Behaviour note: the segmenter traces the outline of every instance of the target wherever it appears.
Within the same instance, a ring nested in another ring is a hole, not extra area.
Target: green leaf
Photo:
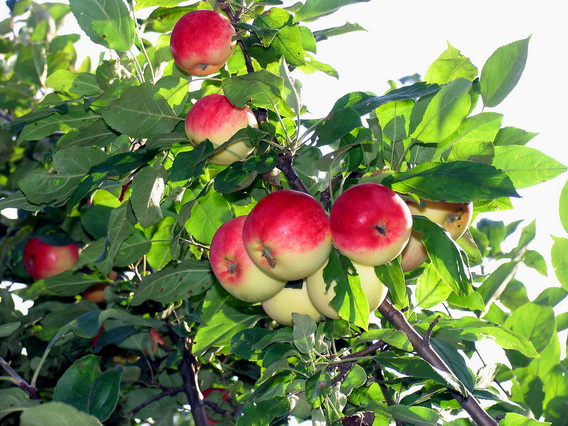
[[[96,284],[98,284],[104,281],[100,276],[74,272],[70,271],[65,271],[56,276],[44,279],[44,285],[47,292],[50,293],[62,296],[71,296],[79,294],[84,290]]]
[[[118,402],[120,390],[120,378],[122,374],[122,367],[102,373],[100,369],[100,358],[94,355],[88,355],[74,362],[61,377],[58,381],[54,391],[54,400],[68,404],[86,413],[96,416],[101,422],[108,419],[116,407]]]
[[[528,339],[533,345],[538,353],[545,349],[556,334],[556,326],[554,312],[552,308],[548,306],[544,306],[533,303],[528,303],[515,310],[512,314],[505,322],[505,326],[509,328],[514,332]]]
[[[539,134],[537,133],[527,132],[521,129],[514,127],[507,127],[501,128],[495,138],[494,143],[495,146],[520,145],[525,145],[536,136]]]
[[[57,144],[58,149],[62,149],[70,147],[85,146],[106,147],[112,144],[120,145],[120,141],[127,142],[127,136],[118,134],[107,125],[101,117],[89,125],[65,134],[60,138]]]
[[[107,274],[111,271],[114,263],[113,263],[120,249],[122,244],[132,233],[134,229],[128,218],[129,210],[129,203],[127,202],[117,208],[112,210],[109,220],[108,233],[106,237],[105,254],[102,260],[98,262],[97,267],[102,273]]]
[[[293,330],[293,334],[294,344],[301,353],[308,354],[314,349],[315,343],[315,335],[317,327],[315,321],[309,316],[296,313],[292,313],[293,323],[294,323]]]
[[[411,135],[413,137],[427,143],[436,143],[447,138],[458,129],[467,115],[469,114],[471,105],[471,98],[469,92],[473,83],[467,79],[460,78],[442,86],[441,90],[435,95],[429,103],[420,122]]]
[[[39,401],[30,399],[30,395],[22,389],[15,387],[0,390],[0,420],[3,420],[6,414],[16,410],[21,410],[25,408],[34,406],[39,404]]]
[[[248,159],[245,163],[241,162],[234,162],[228,166],[216,176],[214,183],[214,190],[222,194],[228,194],[234,192],[240,191],[250,186],[254,181],[258,175],[258,172],[249,170],[249,166],[255,164],[255,160],[259,160],[261,157],[253,156]]]
[[[247,310],[248,306],[242,303],[229,294],[219,285],[213,285],[207,292],[203,305],[203,310],[201,315],[202,323],[198,329],[193,348],[193,353],[197,356],[203,355],[208,349],[213,347],[226,349],[230,344],[233,337],[242,330],[252,327],[263,316]]]
[[[206,161],[211,155],[215,147],[209,142],[205,142],[200,144],[194,149],[190,151],[179,152],[176,156],[172,165],[168,179],[168,181],[175,182],[185,181],[200,176],[203,172],[207,164]]]
[[[107,109],[102,111],[102,115],[104,119],[113,129],[117,131],[139,139],[147,138],[171,132],[178,123],[182,120],[177,116],[168,102],[154,87],[147,84],[139,86],[130,87],[123,92],[119,99],[111,103]]]
[[[9,322],[11,323],[7,323],[0,325],[0,338],[8,337],[18,330],[21,324],[21,322]]]
[[[505,414],[504,418],[499,422],[499,426],[542,426],[553,425],[549,422],[543,422],[515,413],[511,412]]]
[[[423,80],[429,83],[445,84],[459,78],[464,78],[472,81],[478,76],[478,68],[473,64],[469,58],[463,56],[460,51],[452,46],[448,42],[448,47],[428,69]]]
[[[316,20],[324,16],[334,13],[342,7],[352,4],[369,1],[370,0],[307,0],[297,12],[294,17],[294,21],[305,21],[307,22]]]
[[[102,91],[97,82],[94,74],[90,73],[77,73],[64,69],[60,69],[49,75],[46,80],[46,85],[51,88],[57,91],[61,91],[81,96],[82,95],[94,95],[101,94]]]
[[[481,93],[484,105],[488,107],[494,107],[501,103],[509,94],[514,88],[520,79],[526,63],[530,37],[500,47],[491,55],[483,66],[480,79]]]
[[[80,411],[70,405],[59,402],[47,402],[32,408],[25,409],[22,414],[20,420],[21,424],[27,426],[75,426],[79,424],[82,426],[102,426],[102,423],[95,417]]]
[[[69,107],[65,113],[56,112],[44,117],[27,122],[18,139],[22,141],[35,140],[50,136],[57,132],[67,132],[73,129],[88,125],[94,122],[99,116],[90,109],[87,110],[81,105]]]
[[[564,185],[561,192],[559,200],[559,214],[561,223],[565,231],[568,233],[568,179]]]
[[[495,167],[503,171],[511,180],[517,189],[529,187],[551,179],[565,172],[568,168],[553,158],[543,153],[536,149],[523,146],[512,145],[508,146],[495,146],[495,156],[492,163]]]
[[[183,0],[137,0],[135,10],[139,10],[150,7],[160,7],[171,8],[178,5],[178,4],[183,2]]]
[[[465,161],[457,161],[446,163],[423,163],[406,172],[396,173],[386,178],[382,183],[389,186],[396,192],[413,194],[423,199],[451,202],[467,202],[481,200],[490,200],[502,197],[518,197],[516,190],[508,176],[493,166]]]
[[[169,303],[179,300],[187,299],[190,296],[196,295],[201,293],[209,288],[213,281],[213,276],[208,261],[200,261],[193,259],[188,259],[178,264],[167,267],[153,274],[144,277],[141,282],[139,287],[135,292],[131,304],[137,306],[148,300],[152,300],[163,303]]]
[[[122,0],[92,0],[87,2],[82,0],[70,0],[71,9],[77,20],[81,28],[89,37],[93,42],[114,50],[121,52],[128,51],[133,45],[135,38],[135,23],[132,18],[126,5]]]
[[[341,26],[337,27],[333,27],[315,31],[313,33],[314,38],[319,42],[320,41],[327,40],[329,37],[341,35],[356,31],[367,31],[357,23],[350,23],[348,22]]]
[[[353,105],[352,106],[361,116],[369,113],[384,104],[394,101],[402,101],[412,99],[416,99],[420,97],[427,97],[434,94],[440,90],[441,86],[434,84],[428,84],[424,82],[420,82],[389,91],[387,94],[380,96],[369,96]]]
[[[160,205],[165,189],[161,163],[157,162],[156,164],[150,167],[145,167],[136,174],[132,182],[132,193],[130,201],[135,214],[141,226],[147,228],[159,222],[163,217]]]
[[[240,108],[244,107],[249,101],[258,107],[272,109],[278,103],[281,92],[283,88],[283,82],[282,78],[266,70],[261,70],[255,72],[224,79],[221,86],[225,94],[232,104]]]
[[[192,209],[190,218],[185,225],[185,229],[199,241],[206,244],[209,244],[218,228],[232,217],[231,207],[223,195],[217,192],[212,191],[207,194],[198,198]]]
[[[423,274],[418,279],[415,293],[416,301],[416,305],[426,309],[433,307],[445,301],[452,292],[452,288],[442,280],[432,265],[428,265],[425,269]]]
[[[554,243],[551,249],[551,260],[554,271],[556,276],[558,280],[561,284],[564,289],[568,291],[568,259],[566,255],[568,251],[568,239],[553,236]]]
[[[267,400],[257,401],[253,403],[247,403],[244,407],[241,414],[237,419],[236,426],[260,426],[272,424],[272,420],[278,418],[286,416],[290,411],[290,403],[287,397],[282,397],[274,397]]]
[[[405,280],[403,271],[397,259],[396,259],[382,266],[375,267],[375,272],[377,276],[389,289],[388,298],[398,309],[404,309],[409,306],[409,302]]]

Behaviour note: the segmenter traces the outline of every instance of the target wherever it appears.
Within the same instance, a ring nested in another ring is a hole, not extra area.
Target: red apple
[[[212,74],[224,66],[234,52],[236,43],[234,38],[236,33],[229,19],[217,12],[209,10],[195,10],[181,17],[174,26],[171,36],[170,45],[172,55],[177,65],[183,70],[192,75],[201,76]]]
[[[412,216],[408,207],[402,198],[392,190],[382,185],[375,183],[362,183],[348,189],[338,197],[332,207],[330,217],[331,232],[334,244],[340,252],[354,262],[369,266],[379,266],[391,261],[399,255],[410,238],[412,223]]]
[[[306,279],[308,294],[310,299],[319,312],[332,319],[340,319],[338,312],[330,304],[331,300],[336,296],[335,289],[337,284],[334,280],[328,287],[324,279],[323,272],[325,265]],[[386,297],[388,289],[376,275],[374,267],[362,265],[354,263],[353,265],[358,276],[359,275],[362,288],[367,298],[369,306],[369,312],[375,311]]]
[[[71,270],[78,262],[79,254],[79,249],[76,244],[58,245],[53,245],[43,242],[39,237],[34,237],[29,239],[25,247],[23,255],[24,264],[31,277],[35,280],[45,279],[67,270]]]
[[[310,316],[316,322],[322,320],[322,315],[313,304],[309,297],[306,284],[304,280],[301,287],[284,287],[281,291],[271,298],[261,303],[266,314],[275,321],[282,325],[289,326],[294,325],[292,313],[296,313]]]
[[[412,214],[426,217],[432,221],[440,225],[447,230],[451,237],[455,240],[459,239],[467,230],[472,220],[473,214],[473,203],[452,203],[437,201],[421,200],[421,205],[408,201],[407,203]],[[421,234],[413,230],[409,241],[402,253],[402,269],[406,272],[417,268],[428,258],[428,254],[424,245],[421,240]]]
[[[196,146],[208,139],[216,147],[225,143],[239,130],[249,126],[258,127],[257,120],[249,107],[239,108],[233,105],[226,96],[219,94],[212,94],[199,99],[192,107],[186,116],[185,125],[185,132],[192,145]],[[242,141],[236,141],[209,159],[212,164],[227,165],[245,159],[255,149]]]
[[[327,261],[331,250],[331,236],[328,217],[322,206],[311,196],[301,192],[290,190],[282,190],[270,194],[262,199],[250,212],[244,224],[243,231],[243,238],[246,249],[253,262],[267,274],[277,279],[287,281],[302,279],[314,273]]]
[[[210,246],[210,261],[213,272],[222,286],[231,294],[241,300],[254,303],[264,301],[275,295],[286,285],[286,281],[278,280],[267,275],[252,262],[243,243],[243,226],[248,216],[244,215],[230,220],[221,226],[215,233]]]

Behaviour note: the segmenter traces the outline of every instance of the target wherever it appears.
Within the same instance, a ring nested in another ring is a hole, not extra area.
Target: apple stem
[[[274,269],[276,266],[276,262],[269,248],[264,247],[262,251],[262,257],[264,257],[267,261],[268,264],[270,268]]]

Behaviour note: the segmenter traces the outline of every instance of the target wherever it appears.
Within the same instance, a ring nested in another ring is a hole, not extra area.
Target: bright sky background
[[[568,38],[568,28],[564,14],[558,12],[558,0],[546,0],[539,2],[524,0],[479,0],[473,3],[450,0],[418,0],[392,1],[371,0],[370,2],[351,5],[334,14],[309,25],[316,30],[341,25],[347,22],[358,23],[367,30],[332,38],[319,44],[317,59],[335,67],[340,73],[340,80],[318,73],[308,76],[297,74],[303,85],[303,101],[317,118],[325,115],[340,96],[353,91],[370,91],[381,96],[389,87],[386,82],[417,73],[423,75],[429,66],[446,48],[448,42],[470,59],[480,70],[491,53],[500,46],[531,36],[527,66],[517,87],[503,103],[489,110],[504,114],[503,126],[515,126],[527,131],[540,133],[527,145],[538,149],[568,165],[568,143],[565,128],[567,112],[568,86],[562,80],[568,65],[562,50]],[[520,192],[523,198],[514,202],[516,210],[484,216],[491,219],[509,221],[526,218],[526,225],[536,217],[538,238],[531,247],[547,257],[552,243],[551,235],[566,236],[558,218],[558,199],[568,173],[549,182]],[[523,281],[532,288],[531,295],[535,297],[543,286],[558,285],[549,266],[549,280],[529,270],[523,272]],[[80,55],[92,54],[96,60],[99,49],[83,34],[78,50]],[[68,19],[68,32],[80,32],[72,15]],[[0,5],[0,17],[7,16],[8,11],[4,1]]]

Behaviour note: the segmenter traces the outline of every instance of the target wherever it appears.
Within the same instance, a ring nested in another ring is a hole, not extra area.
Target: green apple
[[[310,316],[316,322],[322,320],[322,314],[316,308],[311,301],[308,294],[306,282],[304,281],[301,287],[284,287],[281,291],[271,298],[262,302],[262,306],[267,315],[275,321],[282,325],[289,326],[293,326],[293,319],[292,314],[296,313]]]

